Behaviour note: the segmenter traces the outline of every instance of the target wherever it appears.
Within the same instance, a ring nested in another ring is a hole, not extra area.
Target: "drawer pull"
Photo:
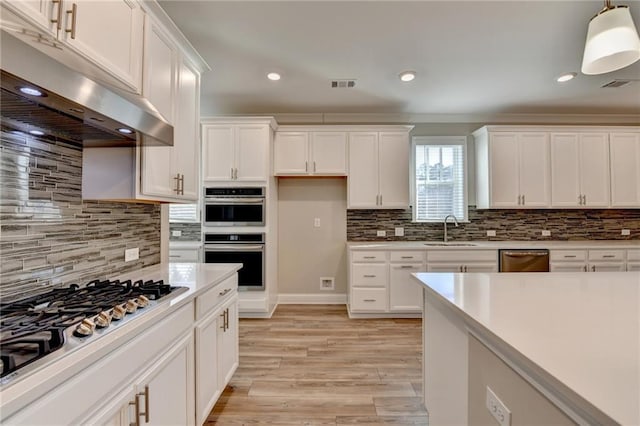
[[[414,256],[401,256],[402,259],[414,259]]]
[[[374,259],[377,257],[373,256],[364,256],[364,259]]]
[[[362,277],[367,278],[374,278],[377,276],[375,275],[365,275]]]
[[[227,294],[227,293],[231,291],[231,288],[228,288],[224,290],[220,292],[219,291],[219,296],[223,296]]]
[[[574,255],[564,255],[564,258],[575,258],[578,256]]]
[[[615,255],[603,255],[603,258],[615,258]]]
[[[416,267],[409,265],[403,265],[399,267],[402,269],[413,269]]]
[[[365,299],[362,301],[367,302],[374,302],[377,300],[375,299]]]
[[[171,255],[168,257],[173,258],[179,258],[182,256],[178,255]]]

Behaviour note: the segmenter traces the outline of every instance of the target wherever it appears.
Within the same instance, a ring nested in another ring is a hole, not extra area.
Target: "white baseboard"
[[[278,304],[347,304],[347,294],[278,294]]]

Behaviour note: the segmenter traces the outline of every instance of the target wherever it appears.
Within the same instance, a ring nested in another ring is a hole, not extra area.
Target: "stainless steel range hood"
[[[114,88],[108,88],[67,67],[6,33],[2,31],[1,66],[1,81],[0,114],[3,127],[24,132],[39,131],[92,147],[129,146],[140,143],[140,134],[145,136],[145,144],[156,145],[173,145],[173,127],[164,120],[146,99]],[[25,86],[43,92],[41,97],[21,91]]]

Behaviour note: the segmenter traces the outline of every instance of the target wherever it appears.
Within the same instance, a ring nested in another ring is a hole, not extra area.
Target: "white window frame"
[[[426,223],[440,223],[445,219],[435,220],[420,220],[416,219],[417,213],[416,186],[416,171],[415,167],[416,157],[416,146],[421,145],[433,145],[437,146],[450,145],[455,145],[462,146],[463,152],[463,169],[464,177],[463,188],[464,218],[455,217],[460,222],[469,222],[468,215],[469,208],[468,205],[468,190],[469,182],[468,157],[469,153],[467,136],[413,136],[411,146],[411,162],[410,167],[411,177],[410,182],[412,210],[412,218],[413,222]]]

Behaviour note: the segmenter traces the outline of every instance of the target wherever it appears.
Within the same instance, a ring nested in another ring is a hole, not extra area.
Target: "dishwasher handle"
[[[519,252],[505,251],[500,252],[505,256],[515,257],[519,257],[540,256],[549,256],[548,252],[525,252],[517,251]]]

